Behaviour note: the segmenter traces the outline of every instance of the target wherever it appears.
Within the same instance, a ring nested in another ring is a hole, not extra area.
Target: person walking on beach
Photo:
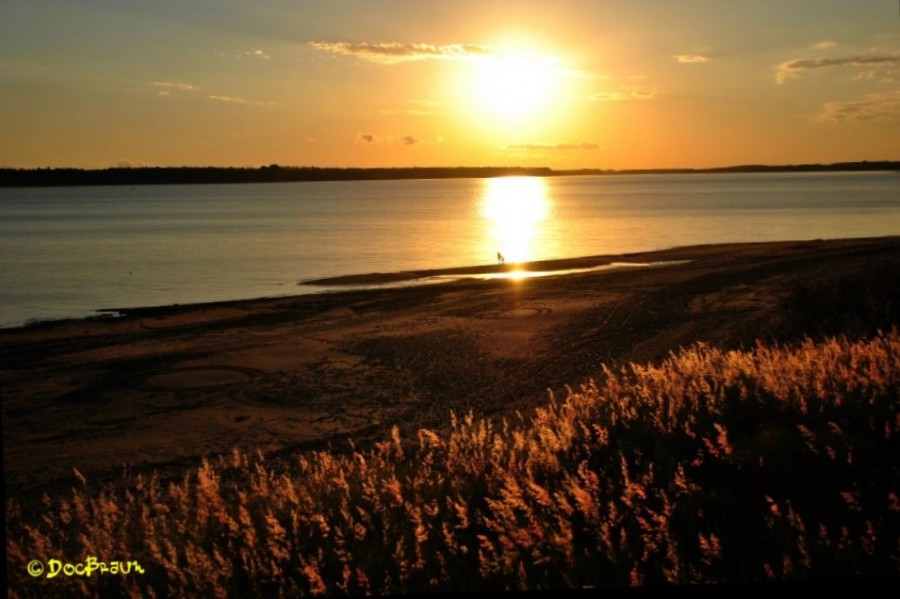
[[[497,254],[498,264],[502,265],[505,264],[505,259],[503,255],[498,250]]]

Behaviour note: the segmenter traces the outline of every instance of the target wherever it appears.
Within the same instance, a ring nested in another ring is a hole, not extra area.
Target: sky
[[[0,167],[251,166],[269,165],[359,167],[430,166],[547,166],[553,168],[665,168],[900,159],[900,7],[896,0],[589,0],[453,0],[306,0],[0,0]]]

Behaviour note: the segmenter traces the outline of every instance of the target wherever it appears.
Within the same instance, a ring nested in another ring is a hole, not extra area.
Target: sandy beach
[[[467,276],[497,272],[501,267],[364,275],[318,283],[360,285],[442,276],[448,279],[422,286],[354,290],[269,299],[126,310],[116,317],[63,321],[0,331],[4,465],[8,495],[26,495],[71,484],[74,467],[91,480],[113,480],[126,471],[177,472],[208,455],[226,453],[234,447],[285,456],[302,449],[326,447],[336,449],[383,438],[395,423],[405,430],[444,426],[451,411],[501,416],[526,411],[546,401],[549,391],[561,396],[597,373],[600,364],[658,361],[675,349],[700,341],[725,348],[751,346],[756,340],[789,341],[806,334],[863,334],[897,312],[890,302],[900,271],[900,237],[868,239],[699,246],[630,255],[602,256],[518,266],[533,271],[588,269],[613,263],[669,263],[523,279],[479,280]],[[851,309],[837,312],[815,299],[851,301]]]

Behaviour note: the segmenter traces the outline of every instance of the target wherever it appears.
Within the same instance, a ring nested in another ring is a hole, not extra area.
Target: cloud
[[[179,82],[161,81],[155,81],[150,84],[161,90],[157,92],[157,96],[171,96],[173,92],[198,92],[201,88],[192,84]],[[260,106],[274,106],[278,103],[250,100],[242,98],[217,94],[209,94],[205,98],[216,101],[237,104]]]
[[[356,143],[367,145],[396,145],[411,146],[425,143],[438,144],[445,142],[444,137],[438,136],[430,140],[426,140],[410,135],[406,135],[398,137],[388,135],[382,136],[365,133],[357,135]]]
[[[838,45],[837,42],[830,40],[824,40],[814,44],[812,47],[815,49],[827,49],[836,47]]]
[[[439,114],[443,114],[444,103],[436,101],[426,101],[408,100],[407,104],[411,105],[411,108],[401,109],[387,109],[379,112],[383,114],[404,114],[414,116],[427,116]]]
[[[403,145],[412,145],[416,144],[418,140],[412,136],[404,136],[399,138],[392,136],[379,136],[371,134],[360,134],[357,138],[357,142],[369,145],[393,145],[399,143]]]
[[[244,52],[239,55],[239,57],[250,57],[261,58],[267,60],[271,60],[272,57],[262,50],[260,49],[252,49]]]
[[[118,168],[123,169],[148,167],[153,166],[152,164],[144,161],[138,160],[121,160],[116,162],[106,164],[104,167],[109,168]]]
[[[235,104],[261,106],[273,106],[277,104],[274,102],[267,102],[248,100],[243,98],[220,95],[209,95],[208,98],[212,100]]]
[[[709,61],[709,59],[703,55],[691,54],[681,54],[673,56],[676,61],[682,64],[696,64],[705,63]]]
[[[852,78],[855,80],[870,80],[885,83],[896,83],[900,82],[900,67],[889,67],[872,69],[861,71]]]
[[[150,84],[155,87],[162,88],[166,91],[176,90],[181,91],[198,91],[200,88],[191,84],[178,82],[159,81],[155,81]]]
[[[649,100],[655,98],[658,92],[656,90],[644,89],[635,89],[628,91],[618,91],[600,92],[592,95],[589,100],[604,102],[616,102],[636,100]]]
[[[527,150],[548,150],[571,151],[584,151],[599,150],[599,144],[583,142],[581,143],[532,143],[516,144],[507,146],[508,149]]]
[[[817,119],[822,122],[857,122],[877,120],[883,120],[900,121],[900,91],[869,94],[858,100],[848,101],[835,101],[826,103]]]
[[[791,77],[800,75],[809,71],[817,69],[840,67],[862,67],[874,65],[885,65],[900,64],[900,54],[893,54],[889,55],[866,55],[842,57],[815,59],[794,59],[779,64],[777,68],[776,79],[779,84],[783,83]]]
[[[434,61],[466,61],[470,62],[494,60],[511,60],[517,62],[523,62],[551,71],[557,76],[588,79],[597,79],[599,75],[578,69],[560,67],[554,57],[535,54],[510,52],[489,46],[477,44],[450,44],[440,45],[421,43],[400,43],[396,42],[378,43],[327,42],[313,41],[306,44],[316,49],[340,55],[349,56],[377,64],[390,65],[411,62]]]
[[[429,108],[423,106],[422,108],[395,108],[381,109],[376,114],[389,116],[392,115],[425,116],[429,116],[443,114],[441,111],[429,109]]]
[[[341,55],[351,56],[372,62],[386,64],[395,64],[404,62],[430,60],[469,60],[489,56],[496,56],[502,54],[497,50],[487,46],[472,44],[457,44],[443,45],[404,43],[365,43],[337,42],[310,42],[307,44],[319,50]]]

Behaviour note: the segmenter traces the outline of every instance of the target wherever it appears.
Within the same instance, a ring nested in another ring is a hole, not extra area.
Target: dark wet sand
[[[587,268],[613,262],[684,262],[653,267],[579,273],[515,281],[465,279],[404,288],[347,291],[282,298],[127,310],[121,317],[63,321],[0,332],[4,468],[10,496],[70,485],[74,466],[92,480],[116,479],[121,473],[157,469],[171,473],[235,446],[285,456],[301,449],[379,440],[395,422],[405,431],[446,425],[449,410],[502,416],[546,402],[549,389],[564,397],[566,384],[576,386],[597,372],[600,363],[661,360],[678,347],[701,341],[725,347],[751,346],[755,339],[788,339],[797,329],[783,309],[798,287],[879,269],[900,273],[900,237],[875,239],[700,246],[629,255],[583,258],[529,266],[532,270]],[[439,275],[468,275],[498,267],[363,276],[328,282],[367,284]]]

